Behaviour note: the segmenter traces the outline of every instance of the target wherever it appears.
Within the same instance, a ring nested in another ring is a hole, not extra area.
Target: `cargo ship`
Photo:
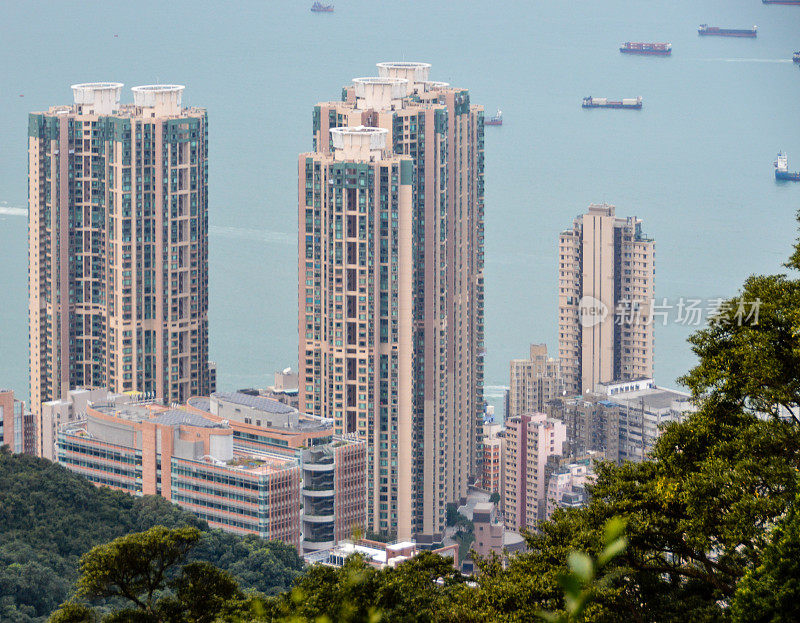
[[[321,3],[317,1],[318,2],[314,2],[310,9],[313,12],[334,12],[334,4],[326,5]]]
[[[703,23],[698,29],[699,35],[735,37],[751,37],[753,38],[757,36],[757,26],[755,26],[751,29],[730,29],[715,27],[711,27]]]
[[[766,4],[785,5],[800,6],[800,0],[762,0],[762,4]]]
[[[800,63],[800,51],[798,51],[793,54],[793,62],[798,63]]]
[[[777,159],[774,163],[775,169],[775,176],[776,180],[800,181],[800,172],[790,172],[788,169],[788,158],[782,151],[777,155]]]
[[[498,109],[495,115],[484,120],[484,125],[493,126],[501,126],[503,123],[502,110]]]
[[[627,109],[641,109],[643,101],[641,96],[634,98],[625,98],[621,100],[610,100],[606,98],[595,98],[590,96],[583,99],[582,108],[604,108]]]
[[[634,42],[626,42],[619,48],[621,53],[644,55],[648,55],[667,56],[671,54],[671,43],[656,43]]]

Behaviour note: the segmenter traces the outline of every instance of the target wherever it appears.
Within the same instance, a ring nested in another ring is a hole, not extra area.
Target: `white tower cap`
[[[185,88],[183,85],[144,85],[133,87],[134,103],[137,107],[152,109],[155,116],[167,116],[180,114],[181,108],[182,93]]]
[[[417,84],[429,81],[431,64],[422,62],[410,62],[400,61],[398,62],[383,62],[377,63],[378,70],[381,77],[389,77],[406,79],[408,81],[407,90],[407,94],[413,92]]]
[[[385,128],[358,126],[356,127],[342,127],[330,129],[334,151],[334,159],[339,160],[368,160],[381,157],[386,147],[388,132]]]
[[[73,93],[74,103],[81,106],[81,112],[88,114],[107,115],[119,108],[120,97],[123,84],[115,82],[97,82],[93,83],[87,83],[75,84],[71,86]]]
[[[406,79],[387,77],[364,77],[353,79],[358,109],[371,109],[384,110],[393,107],[402,109],[402,99],[407,94],[408,83]]]

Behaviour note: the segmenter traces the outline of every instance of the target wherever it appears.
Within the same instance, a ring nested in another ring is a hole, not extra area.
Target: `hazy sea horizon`
[[[184,103],[208,108],[210,133],[210,343],[221,389],[270,385],[274,371],[297,365],[297,154],[311,148],[311,113],[315,102],[336,99],[350,78],[376,74],[375,63],[391,59],[432,62],[431,78],[470,89],[471,102],[484,105],[488,114],[503,109],[504,126],[486,128],[486,394],[497,403],[508,380],[508,360],[526,356],[529,342],[544,342],[557,355],[557,293],[558,235],[591,203],[614,203],[620,216],[637,215],[656,242],[656,298],[669,302],[734,296],[749,274],[782,272],[796,235],[795,213],[800,206],[800,184],[774,182],[772,163],[778,150],[788,151],[791,169],[800,170],[800,69],[790,59],[800,47],[800,7],[765,6],[758,0],[509,2],[336,0],[333,14],[311,14],[310,1],[170,2],[33,1],[0,4],[5,72],[0,100],[0,385],[28,395],[27,308],[27,113],[71,101],[70,83],[109,80],[124,82],[123,100],[131,101],[130,86],[159,82],[186,84]],[[671,388],[694,362],[686,337],[696,328],[673,322],[656,328],[655,379]],[[617,49],[624,41],[668,41],[674,45],[671,58],[622,56]],[[643,96],[644,110],[581,110],[581,98]],[[759,26],[756,40],[697,36],[700,23],[729,27]]]

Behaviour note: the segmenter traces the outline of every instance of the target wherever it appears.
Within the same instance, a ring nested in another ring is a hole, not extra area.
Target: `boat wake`
[[[26,208],[0,205],[0,215],[7,216],[22,216],[24,217],[28,215],[28,212]]]
[[[752,63],[792,63],[792,59],[768,59],[746,58],[713,58],[709,59],[693,59],[696,60],[706,62],[729,62]]]

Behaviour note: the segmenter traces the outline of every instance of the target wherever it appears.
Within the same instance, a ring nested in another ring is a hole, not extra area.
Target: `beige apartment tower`
[[[42,403],[64,397],[73,387],[106,387],[116,392],[140,391],[170,404],[210,392],[208,352],[208,282],[207,117],[205,109],[181,107],[182,85],[154,85],[133,87],[133,105],[120,104],[122,83],[91,83],[73,85],[74,103],[29,115],[29,320],[31,408],[38,421]]]
[[[598,383],[653,377],[653,325],[650,312],[654,291],[654,277],[655,243],[642,232],[642,222],[635,217],[615,218],[614,205],[590,205],[587,213],[576,218],[571,229],[560,234],[559,298],[559,335],[561,367],[567,393],[573,395],[591,392]]]
[[[510,383],[507,418],[530,413],[544,412],[546,403],[553,399],[562,397],[564,392],[564,384],[561,374],[560,361],[548,356],[546,344],[531,344],[529,359],[513,359],[510,364]]]
[[[428,80],[430,65],[421,62],[378,63],[378,77],[356,78],[342,93],[342,100],[318,104],[313,114],[313,153],[300,156],[299,323],[300,409],[334,419],[338,434],[357,433],[368,443],[368,526],[376,531],[430,543],[440,540],[444,530],[446,502],[466,497],[468,483],[480,475],[483,397],[483,109],[470,103],[468,91]],[[361,135],[386,144],[377,149],[345,147]]]

